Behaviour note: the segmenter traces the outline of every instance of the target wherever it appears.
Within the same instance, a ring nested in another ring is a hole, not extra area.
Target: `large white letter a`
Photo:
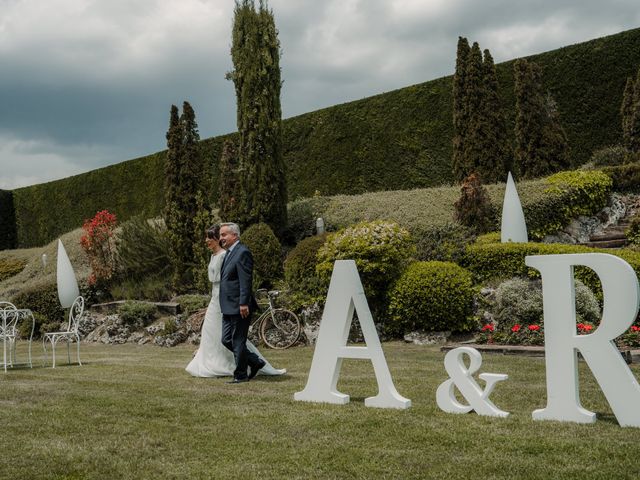
[[[401,396],[394,386],[381,346],[355,262],[351,260],[339,260],[335,262],[314,355],[306,387],[303,391],[294,394],[294,400],[343,404],[349,403],[349,396],[336,391],[343,358],[371,359],[379,388],[378,395],[365,399],[365,406],[406,409],[411,406],[411,401]],[[367,347],[357,347],[347,346],[348,336],[355,309],[357,313]]]

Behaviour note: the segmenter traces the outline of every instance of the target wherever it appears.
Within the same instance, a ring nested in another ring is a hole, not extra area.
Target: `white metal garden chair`
[[[17,308],[12,303],[5,301],[0,301],[0,338],[3,343],[3,361],[5,373],[7,369],[7,364],[13,367],[13,361],[15,357],[15,348],[17,332],[16,325],[19,317]],[[9,349],[9,357],[7,360],[7,342]]]
[[[69,345],[72,340],[75,340],[77,347],[77,355],[78,363],[81,367],[80,354],[80,348],[79,323],[84,311],[84,297],[78,296],[74,301],[70,309],[68,322],[66,330],[62,331],[46,333],[43,336],[44,362],[46,366],[47,359],[47,344],[51,342],[52,354],[52,368],[55,368],[56,360],[55,353],[55,349],[57,342],[63,339],[67,340],[68,362],[70,365],[70,349]]]

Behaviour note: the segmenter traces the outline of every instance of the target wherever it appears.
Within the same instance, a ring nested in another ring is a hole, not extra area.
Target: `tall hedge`
[[[15,248],[17,244],[17,236],[15,215],[14,200],[13,192],[4,190],[0,190],[0,250]]]
[[[283,121],[283,154],[287,170],[289,199],[310,196],[317,190],[323,195],[427,187],[452,181],[451,164],[453,130],[452,111],[452,75],[364,99],[297,116]],[[619,143],[622,138],[620,107],[627,77],[635,75],[640,61],[640,28],[529,57],[543,68],[543,83],[557,101],[562,123],[568,137],[574,165],[584,163],[596,148]],[[164,151],[152,155],[54,182],[15,190],[18,245],[23,246],[40,245],[67,231],[80,226],[83,219],[104,208],[114,211],[122,221],[140,213],[159,214],[162,208],[163,166]],[[512,141],[514,120],[513,60],[496,66],[501,102],[506,112],[509,135]],[[238,137],[226,135],[203,140],[200,145],[205,162],[211,166],[202,173],[217,185],[218,178],[217,167],[223,140]],[[211,203],[217,203],[217,191],[213,187],[209,193]]]

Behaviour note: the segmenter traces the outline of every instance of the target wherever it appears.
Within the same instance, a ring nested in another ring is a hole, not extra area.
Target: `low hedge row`
[[[531,243],[474,243],[466,248],[463,265],[473,273],[475,282],[484,282],[493,278],[505,278],[517,276],[536,278],[540,276],[538,271],[525,265],[525,257],[529,255],[539,255],[585,253],[604,253],[616,255],[630,264],[639,275],[640,271],[640,252],[627,249],[599,249],[578,245]],[[601,288],[597,275],[591,269],[578,267],[576,271],[576,277],[588,286],[601,298]]]

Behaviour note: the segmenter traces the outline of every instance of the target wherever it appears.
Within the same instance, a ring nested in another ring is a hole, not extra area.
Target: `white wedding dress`
[[[208,276],[213,285],[212,290],[212,297],[206,312],[202,326],[200,346],[196,354],[186,368],[187,372],[196,377],[232,376],[235,369],[235,362],[233,353],[223,346],[221,342],[222,330],[222,315],[219,300],[220,273],[223,259],[226,252],[224,250],[212,256],[208,268]],[[251,342],[247,340],[247,348],[256,354],[267,363],[257,374],[261,375],[281,375],[286,373],[286,369],[276,369],[265,359]]]

